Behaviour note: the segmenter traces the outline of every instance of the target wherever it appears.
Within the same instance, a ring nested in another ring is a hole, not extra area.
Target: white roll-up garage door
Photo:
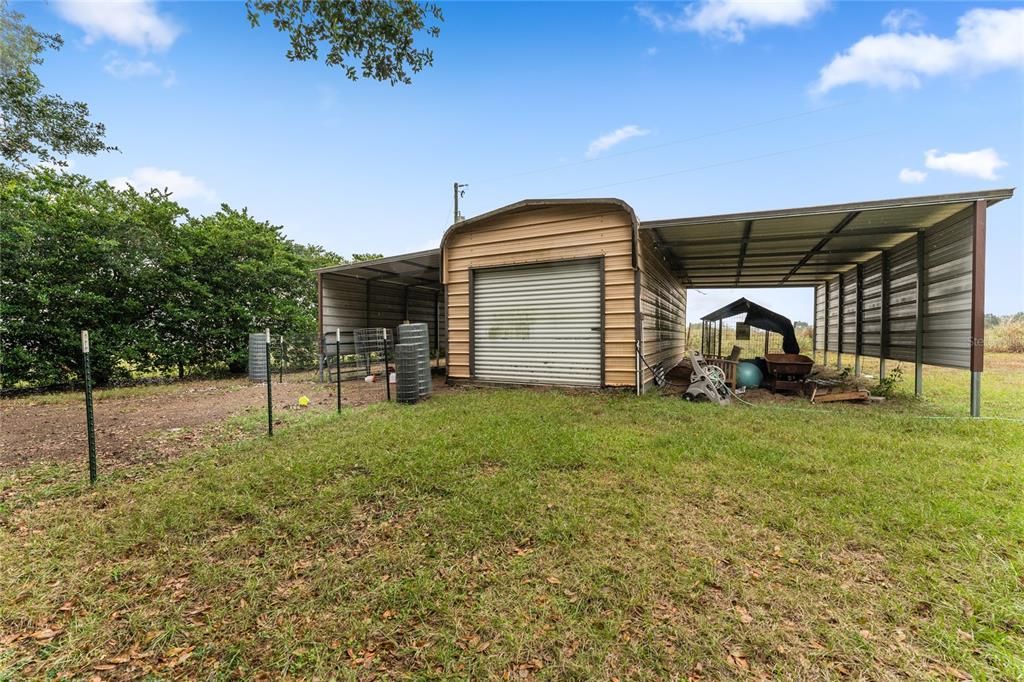
[[[569,262],[475,270],[473,276],[473,375],[478,380],[504,382],[599,386],[601,382],[602,301],[600,263],[596,261]]]

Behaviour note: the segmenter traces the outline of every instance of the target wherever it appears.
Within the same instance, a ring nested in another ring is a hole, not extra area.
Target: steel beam
[[[745,223],[743,237],[740,246],[738,261],[736,269],[735,284],[738,286],[751,233],[753,224],[753,220],[749,220]]]
[[[792,270],[786,279],[793,275],[804,265],[827,245],[834,235],[839,233],[859,215],[861,211],[851,211],[844,216],[837,225],[830,230],[829,234],[822,238],[801,260]]]
[[[722,238],[718,237],[689,239],[676,241],[667,239],[659,232],[665,244],[671,247],[685,247],[734,244],[738,241],[743,242],[769,243],[784,242],[804,239],[809,240],[821,238],[819,234],[797,234],[769,235],[753,237],[746,236],[738,238]],[[830,235],[830,240],[839,239],[856,238],[866,236],[886,236],[902,234],[912,234],[924,230],[919,227],[900,227],[861,228],[853,232],[847,232]]]

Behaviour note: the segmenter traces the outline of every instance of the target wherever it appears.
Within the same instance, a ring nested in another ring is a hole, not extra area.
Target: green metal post
[[[270,330],[266,329],[266,336],[265,352],[266,370],[267,400],[268,422],[268,436],[273,436],[272,390],[271,350],[270,349],[271,339]]]
[[[90,485],[95,484],[97,477],[97,465],[92,388],[91,377],[89,336],[88,331],[81,330],[81,338],[83,357],[83,369],[85,388],[88,452],[89,475]]]
[[[340,327],[336,331],[336,389],[337,411],[339,415],[341,412],[341,382],[340,369],[341,365],[340,360],[340,350],[341,342]]]

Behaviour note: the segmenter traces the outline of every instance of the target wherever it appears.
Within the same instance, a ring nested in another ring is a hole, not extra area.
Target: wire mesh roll
[[[251,381],[260,382],[264,382],[267,378],[266,355],[266,335],[264,331],[259,333],[250,333],[248,345],[248,376]]]
[[[414,346],[416,351],[416,364],[420,397],[425,397],[431,395],[432,382],[430,368],[429,345],[429,334],[428,325],[424,323],[407,323],[398,326],[399,342]]]
[[[397,343],[394,347],[396,371],[396,398],[399,403],[416,403],[420,398],[418,369],[417,365],[418,353],[414,344]]]

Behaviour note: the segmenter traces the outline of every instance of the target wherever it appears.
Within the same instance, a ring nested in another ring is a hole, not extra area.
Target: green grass
[[[842,405],[788,409],[693,405],[677,399],[515,390],[465,390],[412,406],[376,405],[336,414],[307,415],[270,439],[256,438],[178,460],[142,477],[126,472],[91,489],[55,476],[11,493],[0,521],[0,678],[104,674],[205,677],[344,677],[484,678],[523,674],[554,679],[732,677],[747,672],[774,678],[1024,678],[1024,424],[919,417],[961,412],[959,375],[928,374],[934,403],[904,399],[873,407]],[[1007,410],[1022,403],[1016,372],[986,378],[987,396],[1001,396]],[[258,413],[232,424],[257,431]]]

